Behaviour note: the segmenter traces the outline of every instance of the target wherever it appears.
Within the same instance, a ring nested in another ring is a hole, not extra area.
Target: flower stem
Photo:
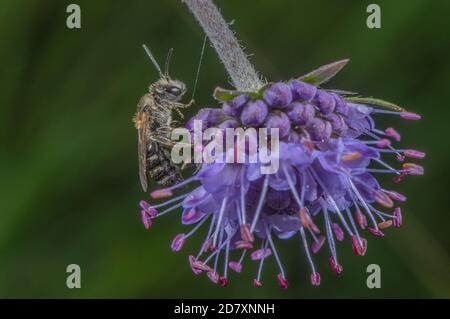
[[[256,92],[263,86],[263,83],[238,42],[238,41],[217,8],[211,0],[182,0],[189,8],[198,21],[201,26],[208,37],[228,72],[231,78],[233,84],[237,90]]]

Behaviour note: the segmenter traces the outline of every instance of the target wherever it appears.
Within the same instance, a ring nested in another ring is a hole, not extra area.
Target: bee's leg
[[[172,129],[177,128],[179,128],[181,126],[181,122],[174,120],[172,120],[170,124],[170,125]]]
[[[173,106],[174,108],[178,108],[182,109],[187,108],[191,106],[195,103],[195,100],[194,99],[190,99],[192,100],[188,103],[187,104],[178,102],[174,103],[173,102]]]
[[[156,130],[156,134],[153,134],[150,138],[150,139],[163,145],[167,147],[172,147],[176,145],[185,144],[178,141],[175,141],[169,138],[170,134],[170,132],[174,129],[170,127],[161,127]],[[186,143],[186,145],[191,146],[190,144]]]
[[[177,142],[172,140],[165,136],[161,135],[152,135],[149,139],[160,144],[167,147],[173,147]]]
[[[184,115],[182,113],[179,109],[178,107],[176,108],[175,109],[176,113],[177,112],[181,119],[184,119]]]
[[[200,170],[202,167],[202,165],[201,164],[189,163],[183,163],[181,167],[181,170],[184,170],[189,167],[193,165],[196,165],[195,170],[192,174],[192,175],[196,175]]]
[[[160,127],[159,127],[155,130],[158,136],[159,135],[164,135],[169,136],[171,132],[173,129],[172,127],[168,126],[162,126]]]

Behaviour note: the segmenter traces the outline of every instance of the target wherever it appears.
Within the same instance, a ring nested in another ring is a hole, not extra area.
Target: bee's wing
[[[138,110],[135,117],[135,125],[138,131],[138,154],[139,170],[139,174],[141,185],[144,191],[147,191],[148,186],[147,177],[147,148],[148,144],[147,137],[147,131],[148,129],[150,116],[147,111],[148,105],[145,100],[146,99],[142,99],[138,106]]]
[[[141,185],[144,191],[147,191],[148,184],[147,183],[147,167],[146,169],[147,150],[146,125],[142,126],[144,127],[138,129],[138,154],[139,170],[139,174]],[[148,115],[144,113],[142,115],[141,123],[147,123],[148,123]]]

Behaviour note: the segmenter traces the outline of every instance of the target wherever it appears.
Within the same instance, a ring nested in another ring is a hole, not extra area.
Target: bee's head
[[[160,75],[160,79],[156,82],[150,85],[149,90],[151,92],[155,92],[157,96],[161,99],[175,102],[176,101],[180,100],[186,91],[186,87],[184,83],[180,81],[171,79],[168,72],[170,61],[171,56],[173,49],[170,49],[166,60],[165,68],[165,72],[163,74],[158,64],[149,50],[145,45],[143,45],[144,49],[155,67]]]
[[[178,80],[174,80],[169,77],[164,76],[155,83],[151,85],[150,91],[152,90],[162,99],[172,101],[176,101],[180,100],[186,91],[186,87],[184,83]]]

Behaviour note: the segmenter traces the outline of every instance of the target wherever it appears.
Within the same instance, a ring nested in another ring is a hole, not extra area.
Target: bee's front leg
[[[165,127],[160,127],[154,132],[157,134],[153,134],[150,138],[150,139],[163,145],[167,147],[172,147],[178,144],[178,145],[183,144],[183,145],[186,143],[180,143],[182,142],[175,141],[170,138],[173,127],[169,127],[163,126]],[[191,145],[189,144],[185,144],[189,146]]]
[[[175,110],[182,120],[183,118],[184,120],[184,115],[183,114],[180,110],[178,106],[176,109],[175,107]]]
[[[151,136],[150,135],[150,140],[151,140],[160,144],[163,146],[170,148],[172,147],[177,143],[164,135],[155,134]]]

